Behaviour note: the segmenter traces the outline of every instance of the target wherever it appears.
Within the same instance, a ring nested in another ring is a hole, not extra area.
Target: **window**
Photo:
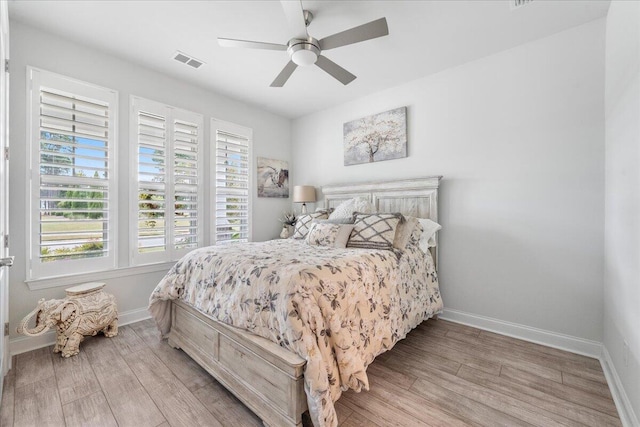
[[[251,174],[251,148],[252,130],[247,128],[230,123],[212,119],[211,126],[212,145],[215,144],[215,150],[212,150],[212,159],[211,164],[215,166],[215,184],[212,189],[212,210],[215,214],[215,225],[212,225],[212,243],[245,242],[251,240],[251,194],[250,190]]]
[[[89,272],[114,268],[116,257],[116,221],[117,185],[114,165],[116,142],[117,92],[37,69],[29,68],[29,123],[31,184],[30,211],[29,271],[27,275],[30,279],[57,276],[70,272]]]
[[[132,251],[133,264],[139,264],[175,260],[189,251],[203,245],[203,193],[202,138],[203,116],[132,96],[132,115],[131,119],[132,141],[135,145],[135,153],[132,157],[132,175],[136,181],[135,188],[132,192]]]

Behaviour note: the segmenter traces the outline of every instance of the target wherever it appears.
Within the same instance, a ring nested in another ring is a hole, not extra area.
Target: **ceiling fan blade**
[[[316,62],[317,66],[342,83],[342,84],[346,85],[353,81],[357,77],[334,62],[323,56],[319,55]]]
[[[248,48],[256,49],[277,50],[281,50],[286,51],[288,46],[284,45],[271,43],[252,41],[234,39],[224,38],[218,37],[218,41],[219,45],[225,47]]]
[[[292,34],[293,38],[302,39],[307,39],[308,35],[301,0],[281,0],[281,4],[287,19],[289,28]]]
[[[372,39],[388,35],[389,33],[386,18],[382,18],[335,34],[319,40],[319,43],[321,50],[327,50]]]
[[[270,87],[282,87],[287,81],[290,77],[297,66],[293,61],[289,61],[288,63],[271,84]]]

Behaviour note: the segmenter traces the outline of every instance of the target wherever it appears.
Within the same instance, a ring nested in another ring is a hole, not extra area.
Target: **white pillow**
[[[365,197],[360,196],[360,197],[353,198],[345,201],[338,205],[333,212],[329,215],[329,219],[352,218],[354,212],[367,213],[373,213],[375,209],[369,200]]]
[[[354,227],[354,224],[340,224],[340,229],[336,238],[334,245],[335,248],[346,248],[350,235]]]
[[[423,252],[427,253],[430,247],[436,247],[435,233],[443,227],[441,225],[429,219],[419,218],[417,218],[423,229],[423,232],[420,237],[419,246]]]

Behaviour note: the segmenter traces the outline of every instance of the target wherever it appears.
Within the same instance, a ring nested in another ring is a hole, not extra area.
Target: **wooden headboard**
[[[421,178],[387,181],[383,181],[338,185],[328,185],[322,187],[325,208],[334,208],[342,202],[355,197],[366,197],[375,207],[378,212],[399,212],[406,215],[422,218],[428,218],[438,223],[438,192],[439,182],[442,176],[429,176]],[[432,255],[437,266],[437,245],[432,250]]]

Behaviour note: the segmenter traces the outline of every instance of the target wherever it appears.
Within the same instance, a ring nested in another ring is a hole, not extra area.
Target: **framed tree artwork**
[[[344,166],[402,158],[407,156],[407,140],[406,107],[394,109],[348,122],[343,124],[344,146]]]

